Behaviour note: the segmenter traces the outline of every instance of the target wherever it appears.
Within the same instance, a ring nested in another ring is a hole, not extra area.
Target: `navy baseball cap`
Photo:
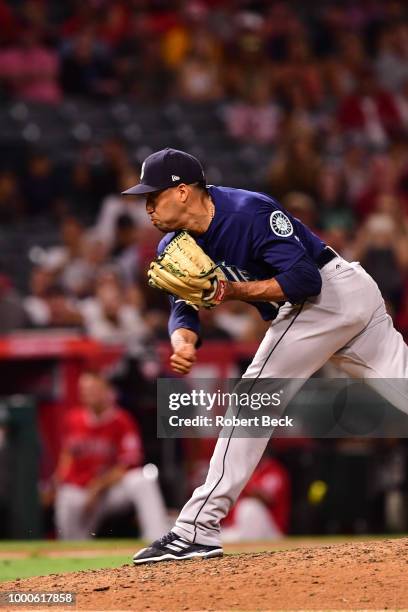
[[[199,182],[205,182],[205,177],[203,167],[197,158],[185,152],[170,148],[166,148],[152,154],[145,159],[142,165],[140,179],[140,183],[122,192],[123,195],[141,195],[163,190],[183,183],[188,184]]]

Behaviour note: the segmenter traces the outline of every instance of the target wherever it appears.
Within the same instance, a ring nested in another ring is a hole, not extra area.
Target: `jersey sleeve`
[[[199,318],[197,310],[192,307],[183,300],[170,295],[170,314],[168,324],[169,336],[177,329],[182,328],[188,329],[194,332],[200,337],[200,327]]]
[[[168,332],[170,337],[174,331],[181,328],[188,329],[196,333],[200,338],[200,325],[198,311],[189,305],[183,300],[175,296],[169,295],[170,309],[170,314],[168,322]],[[173,237],[174,237],[174,233],[165,236],[158,245],[157,253],[160,255]],[[199,339],[197,345],[198,347],[201,343],[201,339]]]
[[[70,450],[71,444],[76,432],[81,425],[81,413],[80,409],[75,407],[71,407],[66,410],[64,414],[62,419],[61,432],[61,442],[63,450],[66,451]]]
[[[122,413],[120,432],[118,443],[117,460],[120,465],[126,468],[131,467],[136,467],[142,464],[143,460],[143,451],[141,437],[139,429],[136,423],[126,413]]]
[[[261,260],[269,265],[271,269],[271,274],[277,281],[290,302],[297,303],[312,296],[319,295],[321,288],[321,277],[318,267],[308,253],[296,231],[296,227],[292,218],[283,210],[272,207],[268,210],[264,210],[255,216],[253,226],[253,243],[255,254],[255,258]]]
[[[73,452],[73,447],[75,443],[75,433],[81,426],[81,419],[79,410],[70,407],[63,416],[61,427],[61,446],[56,469],[56,475],[59,482],[66,482],[72,470],[75,470],[75,462]]]

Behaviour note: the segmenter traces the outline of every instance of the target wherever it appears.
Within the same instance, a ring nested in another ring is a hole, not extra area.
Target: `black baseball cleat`
[[[164,561],[192,559],[197,558],[207,558],[220,557],[224,554],[221,546],[211,546],[192,543],[182,538],[171,531],[160,539],[155,541],[148,547],[141,550],[133,556],[133,562],[135,565],[139,564]]]

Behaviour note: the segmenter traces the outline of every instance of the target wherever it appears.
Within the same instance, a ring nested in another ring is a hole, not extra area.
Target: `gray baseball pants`
[[[408,348],[401,335],[394,328],[377,285],[358,263],[350,263],[338,256],[321,269],[322,287],[320,295],[305,302],[303,306],[284,305],[268,330],[243,378],[275,378],[304,379],[289,383],[284,395],[286,402],[281,406],[282,410],[302,386],[303,382],[330,360],[352,377],[364,379],[398,408],[408,413]],[[190,541],[208,545],[220,545],[220,522],[227,514],[251,476],[263,454],[270,438],[248,438],[220,437],[214,450],[205,483],[196,489],[182,510],[173,529],[176,534]],[[398,379],[407,379],[398,389],[392,386],[392,380],[384,380],[382,385],[378,379]]]
[[[157,477],[146,477],[142,468],[134,468],[125,473],[121,479],[104,492],[99,501],[91,511],[85,511],[88,495],[88,489],[71,484],[62,484],[57,490],[55,505],[55,517],[57,534],[58,538],[68,540],[90,539],[105,518],[129,507],[133,507],[138,521],[142,537],[147,540],[153,540],[161,536],[168,528],[167,514],[159,486]]]

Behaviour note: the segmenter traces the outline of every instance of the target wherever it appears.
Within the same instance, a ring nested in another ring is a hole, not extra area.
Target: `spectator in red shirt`
[[[271,457],[264,457],[258,466],[227,519],[222,534],[223,542],[234,542],[254,540],[266,540],[279,538],[287,533],[289,523],[290,503],[290,487],[289,476],[283,465]]]
[[[136,513],[142,537],[149,540],[159,537],[167,527],[167,517],[157,478],[157,468],[151,464],[142,467],[143,451],[138,427],[127,412],[115,405],[112,388],[100,374],[84,373],[79,379],[79,387],[82,404],[68,412],[64,425],[64,433],[62,449],[57,470],[57,485],[55,509],[57,535],[63,539],[85,539],[94,534],[103,519],[116,512],[133,505]]]
[[[391,93],[380,88],[375,79],[374,74],[370,69],[366,69],[360,75],[357,88],[355,92],[344,98],[339,110],[338,117],[340,123],[344,130],[359,133],[372,145],[380,148],[387,145],[390,137],[394,136],[402,127],[402,121],[396,100]]]

